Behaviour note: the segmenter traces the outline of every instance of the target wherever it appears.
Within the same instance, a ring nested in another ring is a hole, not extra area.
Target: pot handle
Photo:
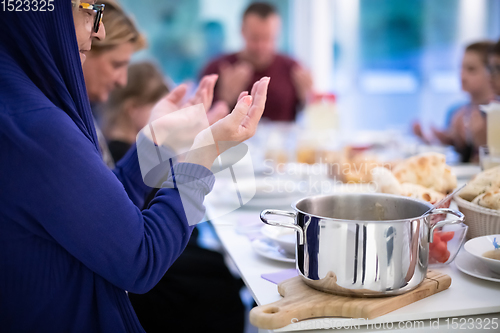
[[[430,228],[429,241],[431,243],[433,242],[433,238],[434,232],[435,229],[443,226],[449,224],[456,224],[464,222],[465,216],[461,212],[457,211],[447,208],[438,208],[433,210],[431,210],[433,211],[426,216],[429,217],[433,215],[444,214],[450,214],[454,215],[458,218],[457,219],[451,220],[446,220],[440,221],[435,224]]]
[[[304,233],[301,227],[294,223],[285,223],[280,221],[268,220],[266,215],[274,215],[283,216],[291,218],[295,221],[296,213],[278,210],[267,209],[262,211],[260,215],[260,219],[266,224],[273,226],[278,226],[293,229],[297,231],[299,235],[299,245],[303,245],[304,241]]]

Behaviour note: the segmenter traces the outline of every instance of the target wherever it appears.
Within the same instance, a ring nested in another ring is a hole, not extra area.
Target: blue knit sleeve
[[[157,146],[141,132],[137,137],[137,143],[132,146],[122,159],[118,162],[113,171],[124,187],[129,197],[136,206],[140,208],[144,207],[144,203],[146,196],[150,193],[153,188],[161,188],[163,183],[167,180],[171,166],[177,164],[177,157],[171,148],[163,146]]]
[[[173,167],[176,185],[172,186],[174,179],[167,180],[164,187],[159,191],[148,209],[141,211],[127,193],[126,188],[143,187],[138,178],[128,177],[129,183],[120,183],[120,173],[138,174],[138,163],[123,163],[117,176],[106,167],[95,147],[66,114],[58,109],[45,109],[2,119],[2,131],[9,140],[2,140],[2,158],[8,158],[10,163],[2,163],[2,207],[10,207],[2,212],[39,237],[53,241],[63,248],[87,267],[118,287],[137,293],[143,293],[152,288],[181,253],[188,242],[193,227],[187,222],[187,215],[200,220],[204,214],[203,197],[211,191],[214,181],[213,173],[202,166],[184,163]],[[127,159],[136,161],[132,150]],[[180,200],[186,195],[190,200]]]
[[[118,179],[123,185],[130,199],[137,207],[142,208],[146,197],[151,191],[153,189],[149,187],[144,183],[142,178],[138,159],[136,146],[134,144],[120,161],[116,165],[113,172]]]

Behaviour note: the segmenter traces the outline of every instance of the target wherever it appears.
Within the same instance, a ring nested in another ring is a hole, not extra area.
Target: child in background
[[[478,159],[478,147],[486,143],[486,123],[485,114],[479,110],[479,105],[488,104],[495,97],[488,68],[488,53],[494,44],[489,41],[484,41],[471,44],[466,47],[462,62],[461,73],[461,80],[462,90],[468,93],[470,97],[470,102],[450,111],[448,116],[447,127],[445,130],[440,130],[433,127],[431,129],[434,137],[438,139],[442,144],[450,145],[454,146],[457,152],[460,153],[462,162],[476,162]],[[419,123],[415,123],[413,127],[414,133],[426,142],[430,142],[432,138],[426,138],[423,134]]]
[[[108,146],[115,163],[121,159],[136,140],[136,136],[142,128],[146,126],[153,106],[164,96],[168,93],[169,90],[162,75],[152,63],[144,62],[130,65],[128,69],[128,82],[126,86],[116,89],[112,91],[102,113],[102,126],[103,132],[108,142]]]

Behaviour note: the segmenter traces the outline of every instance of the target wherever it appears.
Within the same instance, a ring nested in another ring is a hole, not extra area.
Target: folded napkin
[[[264,279],[276,284],[278,284],[283,281],[294,277],[299,275],[295,267],[291,269],[288,269],[273,273],[265,274],[263,274],[260,276]]]

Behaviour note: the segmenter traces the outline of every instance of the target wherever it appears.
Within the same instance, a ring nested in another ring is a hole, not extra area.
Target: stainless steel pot
[[[290,212],[275,210],[265,210],[260,213],[261,220],[266,224],[295,229],[297,234],[296,251],[296,266],[305,283],[316,289],[340,295],[365,297],[398,295],[416,288],[425,278],[428,266],[429,244],[432,240],[433,230],[446,224],[463,222],[464,214],[450,209],[435,209],[429,213],[433,205],[406,197],[384,194],[336,194],[326,196],[319,196],[302,199],[291,206],[296,212]],[[452,214],[458,218],[451,220],[444,220],[430,226],[430,217],[437,214]],[[294,222],[286,222],[268,219],[269,214],[288,217]]]

